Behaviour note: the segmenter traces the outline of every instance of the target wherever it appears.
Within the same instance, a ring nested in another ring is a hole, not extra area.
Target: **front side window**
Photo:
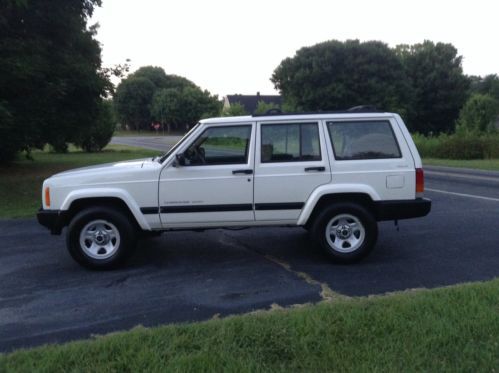
[[[327,122],[328,131],[333,148],[336,160],[357,160],[376,159],[401,158],[401,154],[394,134],[389,121],[347,121],[345,122]]]
[[[247,163],[251,132],[251,125],[245,125],[243,126],[228,126],[212,127],[205,130],[189,147],[184,153],[186,165],[212,165],[235,164],[245,164]]]
[[[261,129],[261,163],[284,162],[315,161],[321,160],[320,141],[317,123],[282,123],[278,124],[262,124]]]

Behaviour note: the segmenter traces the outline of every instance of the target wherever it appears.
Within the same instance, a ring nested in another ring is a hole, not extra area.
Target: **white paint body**
[[[415,200],[415,169],[422,167],[421,160],[409,132],[399,115],[390,113],[326,114],[278,116],[214,118],[202,121],[161,164],[158,160],[146,159],[87,167],[57,174],[44,181],[43,188],[50,187],[51,206],[42,201],[45,210],[68,210],[73,202],[79,199],[99,197],[114,197],[124,201],[143,230],[266,225],[304,225],[319,199],[325,195],[341,193],[364,193],[374,201]],[[379,120],[389,121],[402,156],[394,159],[336,160],[328,133],[326,121]],[[251,135],[247,164],[180,166],[175,163],[175,155],[183,153],[207,127],[251,125]],[[303,121],[317,123],[319,128],[321,160],[301,162],[261,163],[261,123],[303,123]],[[173,207],[180,204],[194,207],[220,205],[252,205],[251,209],[239,211],[183,212],[179,213],[159,212],[161,207]],[[302,206],[295,209],[257,210],[255,205],[277,203],[302,202]],[[324,172],[305,172],[307,167],[324,167]],[[142,213],[144,207],[150,208],[158,207],[158,213]],[[252,174],[232,174],[237,169],[252,170]]]

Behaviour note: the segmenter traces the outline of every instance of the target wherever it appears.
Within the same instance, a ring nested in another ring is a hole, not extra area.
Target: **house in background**
[[[257,107],[258,102],[262,101],[268,104],[274,104],[280,107],[282,104],[282,97],[279,95],[260,95],[260,91],[255,95],[242,95],[240,94],[228,95],[223,98],[223,107],[226,111],[232,104],[236,103],[240,103],[245,109],[248,113],[253,114]]]

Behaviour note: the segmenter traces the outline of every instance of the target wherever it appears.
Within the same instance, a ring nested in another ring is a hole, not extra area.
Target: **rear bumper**
[[[39,223],[50,230],[51,234],[57,235],[61,234],[62,230],[66,223],[66,211],[56,210],[45,210],[41,208],[37,214],[37,219]]]
[[[413,218],[426,216],[431,210],[431,200],[426,198],[419,198],[412,200],[379,201],[375,201],[375,212],[377,221],[390,220],[397,220]]]

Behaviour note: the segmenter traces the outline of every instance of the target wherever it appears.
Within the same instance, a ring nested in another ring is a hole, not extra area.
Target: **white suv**
[[[354,112],[288,115],[284,114],[203,119],[164,156],[82,168],[55,175],[44,181],[42,193],[43,205],[37,216],[40,223],[58,235],[67,224],[67,246],[73,258],[84,266],[95,268],[110,268],[123,263],[135,247],[139,233],[175,230],[259,226],[298,226],[306,228],[328,254],[337,261],[350,262],[360,259],[370,252],[377,239],[377,221],[412,218],[428,215],[432,201],[423,198],[424,180],[421,159],[406,127],[398,113]]]

